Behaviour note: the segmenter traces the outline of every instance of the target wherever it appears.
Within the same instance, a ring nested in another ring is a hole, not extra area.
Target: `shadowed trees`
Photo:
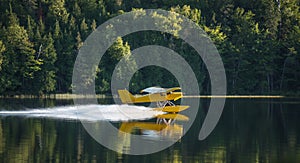
[[[40,95],[50,93],[61,93],[70,92],[71,88],[73,67],[78,51],[91,32],[96,30],[97,26],[109,19],[125,12],[135,10],[141,11],[145,8],[159,8],[179,13],[189,18],[206,31],[218,49],[224,63],[226,71],[229,94],[297,94],[300,87],[300,63],[299,50],[300,26],[299,0],[260,0],[254,1],[232,0],[219,0],[207,1],[201,0],[167,1],[133,1],[91,0],[87,1],[77,0],[30,0],[26,1],[18,0],[0,0],[1,4],[0,9],[0,75],[0,94],[4,95],[23,94],[35,94]],[[111,74],[115,64],[130,51],[142,46],[155,44],[167,47],[177,52],[185,58],[191,66],[201,70],[196,75],[201,86],[202,93],[209,93],[210,87],[210,80],[204,64],[201,59],[196,57],[194,49],[187,45],[175,34],[181,30],[179,17],[174,16],[160,17],[161,21],[158,25],[164,21],[172,24],[171,34],[152,31],[137,32],[118,39],[116,43],[106,52],[106,57],[96,70],[96,87],[98,93],[109,93]],[[148,67],[136,73],[131,84],[138,90],[151,85],[176,85],[177,81],[172,78],[168,81],[164,80],[164,76],[170,76],[169,72],[153,67]]]

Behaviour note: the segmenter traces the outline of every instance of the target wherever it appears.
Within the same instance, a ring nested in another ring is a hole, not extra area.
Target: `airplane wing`
[[[171,92],[182,89],[179,87],[168,88],[154,87],[150,87],[142,90],[141,89],[141,93],[148,93],[152,94],[157,93],[167,93]]]
[[[157,93],[165,93],[166,91],[166,89],[158,87],[151,87],[141,90],[141,93],[148,93],[152,94]]]
[[[179,87],[175,87],[167,89],[166,88],[166,93],[172,92],[177,90],[181,90],[181,88]]]

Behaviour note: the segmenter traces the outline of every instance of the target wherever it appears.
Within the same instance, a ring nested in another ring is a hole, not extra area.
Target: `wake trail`
[[[119,105],[79,105],[77,106],[64,106],[48,108],[39,109],[35,109],[15,111],[0,111],[0,117],[15,116],[39,118],[44,118],[61,119],[72,120],[95,121],[122,121],[141,120],[150,119],[156,116],[165,113],[160,111],[155,111],[150,108],[145,107],[141,106]]]

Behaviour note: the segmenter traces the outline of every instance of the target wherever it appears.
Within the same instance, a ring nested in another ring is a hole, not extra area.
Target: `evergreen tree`
[[[76,49],[76,41],[71,32],[69,31],[64,31],[62,35],[61,34],[61,39],[56,39],[55,42],[55,47],[57,55],[57,61],[55,62],[55,66],[57,69],[56,82],[57,86],[56,87],[58,92],[67,92],[71,91],[72,76],[74,63],[75,62],[77,50]]]
[[[77,23],[75,17],[71,16],[70,20],[69,21],[69,30],[73,32],[74,33],[76,33],[78,30],[78,25],[75,23]]]
[[[52,0],[50,5],[49,8],[49,17],[52,18],[52,22],[54,22],[54,20],[59,20],[64,23],[67,23],[69,15],[69,14],[66,9],[65,6],[65,0]]]
[[[46,28],[44,23],[42,19],[43,18],[40,18],[38,24],[38,26],[40,34],[44,34],[46,32]]]
[[[6,62],[3,66],[3,71],[1,71],[1,75],[5,80],[1,80],[4,89],[7,93],[11,93],[11,91],[20,91],[24,93],[30,93],[30,90],[28,90],[28,84],[34,80],[34,73],[39,70],[40,70],[40,66],[41,62],[39,59],[35,58],[35,50],[33,49],[33,45],[29,40],[28,34],[24,28],[19,25],[19,22],[17,17],[14,13],[10,13],[9,20],[9,25],[5,32],[5,37],[6,41],[5,44],[6,50],[4,54]]]
[[[61,39],[61,34],[62,36],[59,22],[60,21],[56,21],[55,23],[54,30],[53,34],[55,39],[57,40]]]
[[[2,68],[1,67],[1,66],[3,62],[3,57],[2,53],[5,51],[5,47],[2,41],[0,39],[0,72]],[[0,79],[1,81],[1,77]],[[1,91],[0,90],[0,92],[1,92]]]
[[[29,16],[27,18],[27,31],[29,38],[30,36],[31,41],[34,36],[34,31],[35,23],[33,19]]]
[[[80,28],[81,34],[83,39],[85,39],[88,35],[89,30],[88,32],[89,29],[85,19],[84,17],[82,21],[81,20]]]
[[[76,42],[77,40],[76,47],[78,51],[82,46],[83,44],[82,38],[81,40],[81,36],[79,32],[77,32]]]
[[[74,15],[77,19],[81,19],[82,17],[81,7],[78,5],[77,1],[75,1],[73,9],[73,13]]]
[[[97,24],[95,19],[93,19],[91,26],[92,31],[95,31],[97,27]]]
[[[38,94],[43,94],[53,92],[55,89],[56,83],[55,78],[56,80],[56,69],[54,65],[57,59],[56,50],[55,52],[54,43],[51,33],[49,33],[49,34],[45,36],[39,41],[40,45],[38,54],[38,58],[42,60],[43,60],[43,64],[41,66],[41,70],[36,73],[35,84],[37,84],[39,87],[36,89]]]

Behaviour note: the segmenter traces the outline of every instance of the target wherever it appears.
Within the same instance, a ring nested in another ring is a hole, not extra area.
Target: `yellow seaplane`
[[[176,105],[172,102],[170,101],[176,101],[182,98],[183,94],[178,90],[182,90],[181,89],[180,87],[168,88],[153,87],[149,87],[140,91],[141,94],[137,95],[133,95],[127,90],[126,89],[122,90],[118,90],[118,93],[122,103],[126,104],[143,103],[156,102],[158,108],[154,108],[154,110],[160,111],[177,113],[181,111],[186,110],[189,106]]]

